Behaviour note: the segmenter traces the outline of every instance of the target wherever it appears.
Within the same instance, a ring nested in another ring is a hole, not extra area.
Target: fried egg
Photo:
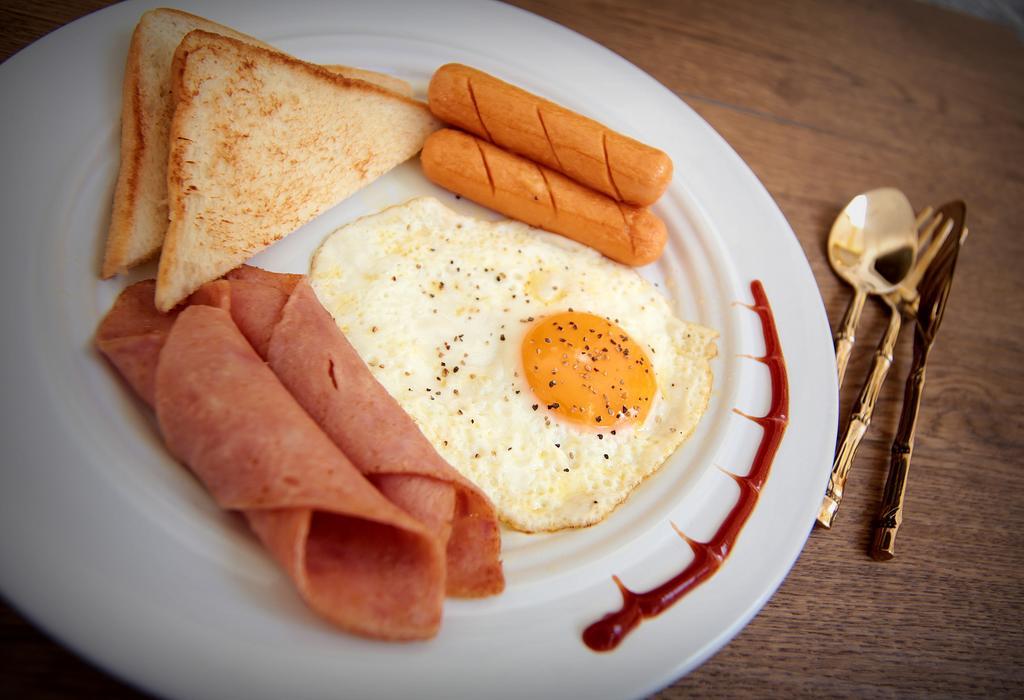
[[[422,197],[355,221],[327,237],[313,258],[310,277],[317,295],[378,380],[405,409],[445,459],[490,496],[503,522],[516,529],[531,532],[586,526],[601,521],[692,434],[710,399],[716,331],[677,319],[661,291],[634,270],[607,259],[588,247],[515,221],[487,222],[455,213],[435,199]]]

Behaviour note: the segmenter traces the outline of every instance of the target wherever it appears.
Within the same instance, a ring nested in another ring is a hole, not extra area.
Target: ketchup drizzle
[[[754,359],[768,366],[773,396],[768,412],[762,417],[750,416],[736,409],[734,411],[763,427],[763,434],[748,475],[742,476],[726,473],[739,484],[740,492],[737,502],[709,542],[698,542],[686,536],[672,522],[672,527],[691,547],[695,558],[678,574],[650,591],[635,592],[628,589],[616,575],[612,577],[623,597],[622,607],[587,627],[583,634],[583,642],[594,651],[610,651],[619,645],[625,637],[645,619],[658,615],[717,572],[731,551],[742,529],[755,507],[788,424],[789,390],[785,363],[773,314],[761,281],[755,280],[750,284],[754,305],[748,307],[760,316],[765,345],[765,356]]]

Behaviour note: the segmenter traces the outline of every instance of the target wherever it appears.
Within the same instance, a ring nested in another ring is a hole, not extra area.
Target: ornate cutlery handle
[[[950,248],[947,242],[934,262],[935,270],[929,269],[921,283],[920,307],[916,315],[913,362],[906,383],[898,430],[891,449],[891,463],[884,490],[882,503],[875,525],[870,552],[876,560],[888,560],[895,556],[895,538],[902,522],[904,503],[910,464],[926,374],[925,369],[929,354],[943,317],[960,249],[968,234],[968,229],[963,224],[966,213],[964,202],[959,201],[943,206],[950,209],[955,225],[962,227]]]
[[[872,556],[879,561],[893,558],[895,553],[895,538],[903,519],[903,508],[916,428],[925,381],[927,352],[915,347],[912,369],[907,379],[904,396],[904,406],[897,434],[891,449],[891,463],[884,490],[882,503],[874,527],[874,534],[870,551]]]
[[[838,384],[841,389],[849,358],[855,342],[855,331],[868,294],[863,289],[856,289],[855,293],[846,310],[835,337],[836,359],[838,375]]]
[[[892,363],[895,345],[901,326],[901,316],[897,309],[889,302],[890,315],[889,323],[874,356],[868,379],[861,391],[839,448],[837,451],[825,496],[818,517],[818,523],[829,529],[835,518],[842,498],[844,487],[858,447],[870,424],[874,407],[888,371]]]

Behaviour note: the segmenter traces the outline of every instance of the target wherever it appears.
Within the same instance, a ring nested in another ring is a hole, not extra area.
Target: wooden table
[[[898,558],[878,564],[866,556],[871,520],[879,498],[911,353],[909,332],[901,340],[892,374],[855,467],[835,530],[813,532],[795,568],[763,611],[720,653],[658,696],[826,696],[1024,695],[1024,550],[1017,529],[1024,520],[1024,282],[1024,51],[1022,44],[1007,29],[908,0],[784,0],[760,1],[514,0],[516,4],[576,30],[624,56],[673,90],[725,137],[757,174],[787,216],[810,262],[832,323],[836,323],[850,295],[828,268],[823,245],[832,219],[855,193],[887,184],[903,189],[916,207],[962,197],[968,203],[971,235],[961,256],[943,330],[931,359]],[[138,693],[81,661],[3,607],[0,613],[0,686],[8,697],[77,695],[133,698]],[[0,55],[4,58],[68,21],[107,4],[102,0],[61,0],[42,7],[0,6]],[[846,416],[884,318],[878,308],[869,303],[841,405]]]

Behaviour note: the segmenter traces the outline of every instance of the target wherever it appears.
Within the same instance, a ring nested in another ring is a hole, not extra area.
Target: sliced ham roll
[[[297,400],[358,468],[391,500],[433,531],[447,546],[447,594],[460,597],[480,597],[500,593],[505,586],[500,557],[500,530],[493,506],[484,494],[443,459],[404,410],[376,379],[318,300],[308,281],[295,275],[282,275],[244,266],[227,275],[230,292],[221,280],[200,291],[198,298],[230,310],[235,322]]]
[[[292,397],[239,331],[226,309],[197,305],[164,317],[152,307],[152,283],[142,283],[127,289],[98,328],[96,344],[144,399],[152,404],[169,451],[189,467],[221,507],[242,513],[265,546],[293,580],[299,592],[313,610],[347,631],[392,641],[433,637],[439,628],[445,585],[444,551],[434,534],[381,495]]]
[[[132,285],[123,290],[99,326],[95,338],[97,347],[117,369],[138,396],[151,406],[155,403],[154,388],[157,359],[177,316],[177,310],[164,314],[157,312],[154,305],[155,280],[147,280]]]

